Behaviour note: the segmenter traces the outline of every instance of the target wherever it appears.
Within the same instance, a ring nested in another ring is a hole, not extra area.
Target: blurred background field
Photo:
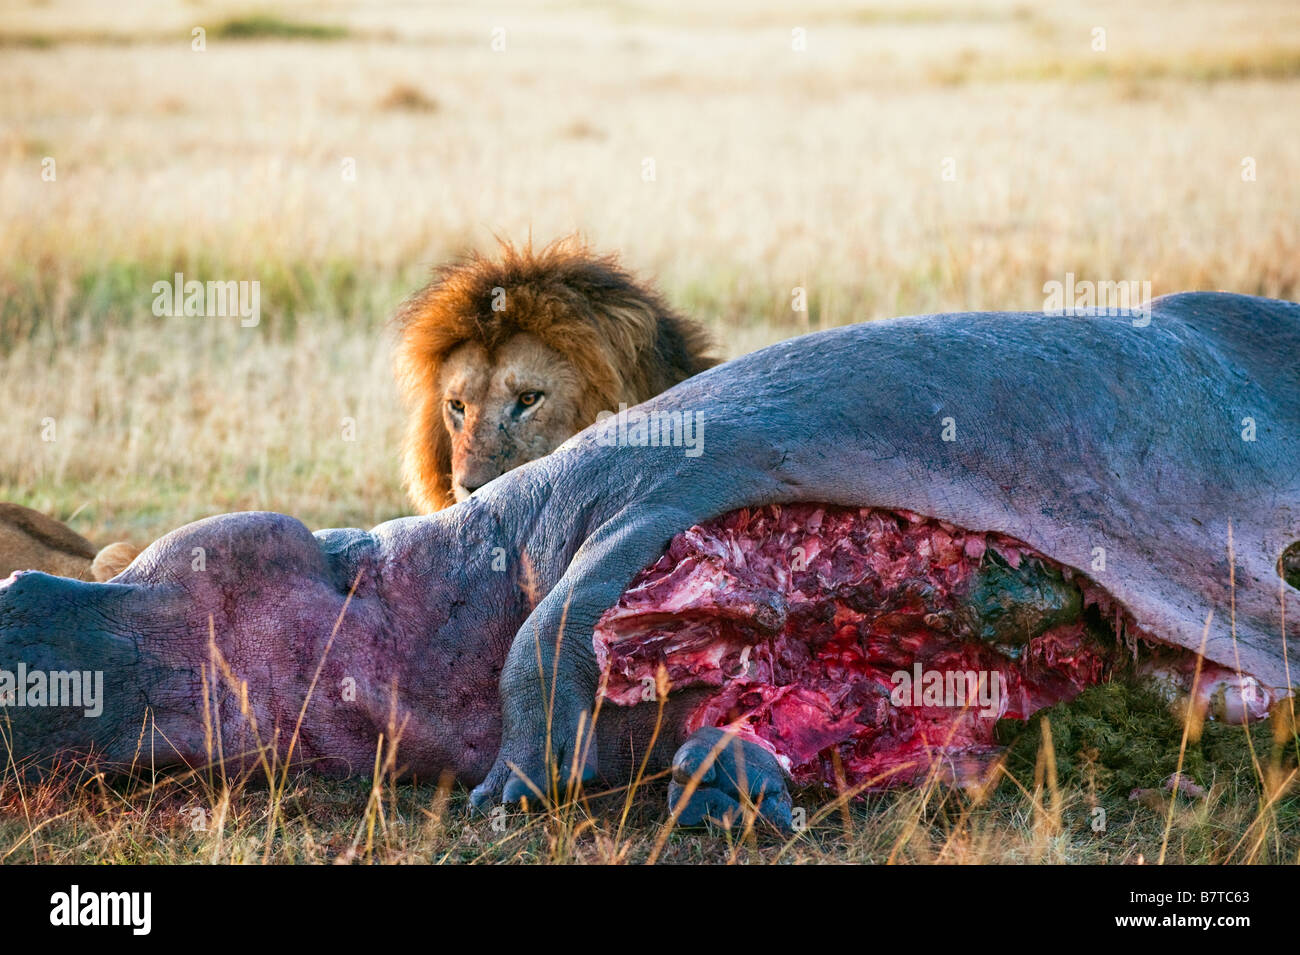
[[[1300,5],[1291,0],[1235,2],[841,2],[495,3],[10,0],[0,6],[0,403],[0,497],[49,512],[100,544],[120,537],[143,543],[187,521],[231,509],[268,508],[296,515],[312,527],[373,524],[406,512],[395,461],[401,418],[389,372],[392,312],[438,262],[501,237],[542,242],[576,231],[659,284],[672,303],[710,325],[729,357],[810,329],[918,311],[1042,308],[1046,280],[1150,280],[1154,294],[1209,288],[1300,299]],[[1300,815],[1290,799],[1280,813],[1256,791],[1254,774],[1232,771],[1204,802],[1167,815],[1115,797],[1105,839],[1088,827],[1096,798],[1089,786],[996,803],[974,832],[925,791],[842,815],[850,836],[799,844],[796,860],[1131,861],[1156,857],[1173,826],[1170,858],[1190,862],[1294,859]],[[193,849],[180,812],[155,821],[113,809],[154,805],[154,790],[33,794],[37,815],[58,814],[38,840],[29,815],[0,813],[3,858],[132,861],[265,858],[373,857],[363,830],[398,792],[310,786],[302,834],[254,795],[210,799],[224,824]],[[437,798],[404,790],[390,817],[415,835],[395,835],[380,858],[641,859],[648,843],[566,842],[573,832],[550,818],[527,824],[521,845],[460,820],[447,836]],[[178,272],[190,279],[261,282],[262,320],[154,317],[152,285]],[[728,858],[729,842],[671,841],[669,856]],[[661,795],[642,806],[646,827],[662,821]],[[807,288],[808,312],[791,311],[792,288]]]
[[[712,3],[272,3],[11,0],[0,9],[0,314],[0,497],[51,512],[97,542],[124,536],[142,542],[191,519],[237,508],[289,511],[313,526],[374,523],[405,512],[394,464],[400,415],[388,374],[389,316],[438,262],[499,235],[542,242],[576,230],[659,283],[672,302],[711,325],[730,356],[812,328],[912,312],[1043,307],[1043,282],[1064,277],[1150,280],[1155,294],[1206,287],[1296,298],[1300,258],[1300,6],[1291,1],[1034,4],[1016,2]],[[187,278],[261,281],[262,322],[254,329],[225,318],[155,318],[150,286],[180,270]],[[808,289],[808,313],[791,311],[792,287]],[[206,50],[192,50],[193,29],[204,29]],[[343,418],[356,420],[355,440],[344,441]],[[1242,181],[1247,156],[1257,178]],[[57,179],[41,178],[47,156]]]

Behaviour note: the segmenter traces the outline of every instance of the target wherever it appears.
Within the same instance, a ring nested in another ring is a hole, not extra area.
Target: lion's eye
[[[534,405],[542,399],[543,393],[539,391],[529,391],[521,393],[518,397],[519,404],[525,407],[529,407]]]
[[[458,399],[449,399],[447,403],[449,408],[455,413],[459,414],[463,414],[465,407],[463,402]]]

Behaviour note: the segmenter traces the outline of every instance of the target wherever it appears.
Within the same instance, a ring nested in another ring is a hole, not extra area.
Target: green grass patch
[[[5,32],[0,34],[0,49],[46,49],[54,47],[56,43],[55,38],[47,34],[31,33],[11,33]]]
[[[99,331],[139,321],[157,321],[152,312],[155,282],[171,282],[178,271],[186,281],[258,281],[260,288],[260,322],[249,333],[285,338],[295,335],[303,321],[345,321],[352,326],[377,332],[391,319],[401,301],[428,279],[422,263],[399,271],[389,270],[379,274],[365,263],[343,258],[318,261],[265,260],[247,264],[199,255],[150,260],[113,259],[75,264],[14,262],[0,269],[0,357],[8,353],[12,345],[52,330],[59,338],[92,336]],[[239,317],[190,320],[239,322]]]
[[[1039,711],[1026,723],[1007,720],[998,725],[1000,739],[1011,739],[1006,764],[1008,771],[1024,784],[1033,780],[1045,740],[1044,723],[1049,723],[1059,784],[1070,786],[1084,786],[1126,797],[1132,790],[1158,788],[1179,769],[1184,723],[1161,694],[1147,686],[1114,682],[1091,687],[1071,701]],[[1298,742],[1293,735],[1276,744],[1270,722],[1255,723],[1250,728],[1207,720],[1198,735],[1190,732],[1180,771],[1196,783],[1208,788],[1218,779],[1259,782],[1256,766],[1295,766]]]
[[[213,36],[223,39],[244,40],[256,40],[260,39],[328,41],[346,38],[349,32],[344,26],[330,24],[320,24],[286,19],[270,14],[255,14],[229,19],[211,30]]]
[[[1099,52],[1086,57],[1059,58],[1007,63],[997,59],[973,56],[958,57],[955,62],[934,67],[929,74],[932,81],[944,86],[961,86],[976,82],[1113,82],[1136,83],[1164,80],[1211,83],[1257,80],[1285,81],[1300,78],[1300,49],[1289,47],[1266,47],[1244,51],[1190,51],[1160,58],[1120,58],[1111,53]]]
[[[1032,20],[1035,15],[1033,8],[1025,6],[1004,9],[961,6],[870,6],[829,14],[826,18],[862,25],[915,25],[922,26],[958,23],[994,23]]]

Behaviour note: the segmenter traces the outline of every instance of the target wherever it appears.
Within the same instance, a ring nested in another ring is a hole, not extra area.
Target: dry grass
[[[396,782],[380,753],[372,780],[331,781],[309,776],[290,777],[271,786],[210,771],[160,774],[142,768],[133,778],[111,781],[83,766],[68,766],[31,784],[7,773],[0,781],[0,862],[17,863],[464,863],[814,863],[818,862],[968,864],[1296,863],[1300,845],[1300,815],[1290,794],[1294,773],[1268,776],[1267,783],[1234,777],[1217,782],[1201,801],[1153,793],[1135,800],[1082,788],[1059,789],[1050,774],[1019,780],[1008,777],[986,791],[952,789],[937,782],[851,801],[815,792],[800,793],[794,802],[808,824],[786,837],[757,820],[752,808],[731,828],[677,829],[666,811],[664,780],[652,777],[630,793],[620,790],[583,793],[548,812],[472,815],[463,792],[449,784]]]
[[[246,3],[138,0],[127,9],[93,0],[19,0],[0,11],[0,361],[0,495],[68,519],[92,540],[146,540],[199,516],[249,507],[289,511],[313,526],[368,525],[405,512],[394,465],[400,417],[388,373],[387,317],[434,263],[498,234],[545,239],[577,229],[659,281],[671,301],[709,323],[732,355],[811,328],[916,311],[1040,308],[1047,279],[1150,279],[1155,294],[1204,287],[1300,298],[1300,8],[1288,1],[1057,5],[998,2],[819,4],[791,13],[776,3],[476,5]],[[0,853],[10,860],[248,860],[441,859],[644,859],[663,820],[660,795],[636,800],[636,835],[619,838],[599,809],[511,822],[506,838],[462,817],[431,788],[291,782],[285,793],[187,780],[79,785],[74,774],[20,794],[11,778],[0,788]],[[982,801],[933,789],[881,797],[829,817],[793,843],[672,835],[664,859],[834,859],[1131,861],[1158,848],[1164,816],[1123,802],[1100,839],[1078,823],[1088,794],[1067,793],[1045,814],[1035,793],[1002,790]],[[1263,819],[1253,788],[1227,786],[1174,813],[1173,857],[1193,861],[1294,858],[1292,822]],[[225,319],[154,318],[150,286],[178,271],[200,279],[260,280],[264,314],[256,329]],[[220,826],[195,834],[177,813],[188,806],[216,810]],[[808,289],[809,312],[791,312],[793,287]],[[807,29],[807,51],[791,50],[793,28]],[[206,51],[191,50],[191,29],[206,29]],[[1106,29],[1107,51],[1091,50],[1093,28]],[[57,180],[41,179],[46,157],[56,161]],[[491,49],[496,27],[505,28],[505,51]],[[1247,156],[1258,178],[1242,181]]]
[[[380,109],[399,110],[407,110],[419,112],[433,112],[437,110],[438,106],[437,102],[417,87],[406,83],[397,83],[377,103]]]

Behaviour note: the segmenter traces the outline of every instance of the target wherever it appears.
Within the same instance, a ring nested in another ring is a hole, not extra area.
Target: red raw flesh
[[[603,675],[601,693],[614,704],[633,705],[648,699],[661,664],[674,690],[714,687],[688,718],[688,732],[706,726],[726,727],[772,751],[798,784],[879,788],[918,780],[933,771],[961,782],[980,776],[1000,750],[992,735],[998,717],[1023,718],[1107,678],[1125,651],[1086,638],[1082,621],[1058,626],[1031,640],[1015,658],[980,640],[953,635],[950,613],[988,549],[994,549],[1014,568],[1025,554],[1052,563],[1022,544],[997,534],[970,532],[910,513],[801,504],[738,510],[677,535],[660,561],[643,571],[595,627],[594,646]],[[893,705],[894,672],[912,672],[915,663],[925,671],[997,673],[1003,682],[998,716],[980,716],[975,698],[967,706]]]

